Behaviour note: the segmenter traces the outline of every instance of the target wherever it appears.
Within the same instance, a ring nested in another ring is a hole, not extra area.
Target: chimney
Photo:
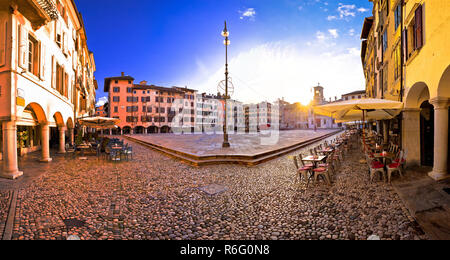
[[[124,72],[121,72],[121,75],[122,77],[125,76]]]
[[[140,82],[140,85],[147,85],[147,81],[144,80]]]

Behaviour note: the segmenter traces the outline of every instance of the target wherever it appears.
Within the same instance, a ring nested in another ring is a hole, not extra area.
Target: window
[[[116,93],[120,92],[120,87],[114,87],[113,90],[114,93]]]
[[[130,102],[135,103],[139,102],[139,101],[138,97],[127,96],[127,102]]]
[[[115,80],[115,84],[118,84],[118,80]]]
[[[400,76],[401,72],[401,65],[402,67],[401,60],[401,48],[400,44],[398,44],[395,49],[394,56],[394,63],[395,61],[394,68],[394,77],[396,81]]]
[[[118,113],[118,107],[116,105],[114,108],[114,113]]]
[[[387,49],[388,43],[387,34],[387,30],[385,30],[382,37],[382,51],[383,55],[382,57],[384,58],[385,53]]]
[[[127,93],[132,93],[132,88],[128,87],[127,89]]]
[[[39,72],[39,44],[37,40],[29,34],[28,45],[28,62],[27,67],[29,72],[33,73],[34,75],[38,76]]]
[[[147,107],[147,111],[148,113],[152,113],[152,107]]]
[[[120,102],[120,97],[118,96],[113,96],[113,102]]]
[[[147,107],[145,106],[142,107],[142,112],[146,113],[145,112],[147,111]]]
[[[395,9],[395,30],[397,30],[401,23],[402,9],[401,3],[399,3]]]
[[[404,44],[405,60],[409,59],[414,52],[419,49],[423,47],[424,43],[423,28],[423,9],[420,5],[415,11],[415,16],[409,24],[403,34],[404,36]]]

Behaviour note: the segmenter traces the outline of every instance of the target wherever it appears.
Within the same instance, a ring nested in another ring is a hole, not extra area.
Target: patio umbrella
[[[328,104],[314,107],[314,113],[334,118],[339,122],[350,122],[360,120],[364,122],[370,120],[386,120],[394,118],[400,113],[403,107],[403,103],[401,102],[383,99],[365,98],[363,99],[356,99]]]
[[[392,119],[398,115],[403,107],[403,103],[400,102],[382,99],[364,98],[366,99],[355,99],[347,101],[331,103],[329,104],[314,107],[314,113],[321,115],[335,118],[336,120],[349,121],[355,121],[363,119],[363,121],[368,120],[381,120]]]
[[[82,118],[78,120],[81,125],[97,129],[108,129],[115,128],[120,123],[120,119],[113,118],[99,117],[88,117],[86,118]]]

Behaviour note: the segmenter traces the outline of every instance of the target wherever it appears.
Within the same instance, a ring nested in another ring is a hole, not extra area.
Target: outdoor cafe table
[[[333,148],[329,147],[328,148],[320,150],[318,152],[323,154],[327,154],[327,155],[333,152],[334,150]]]
[[[312,156],[308,156],[304,158],[302,158],[302,161],[311,162],[312,162],[315,168],[317,168],[317,164],[323,162],[323,160],[327,158],[327,156],[314,156],[310,155]]]
[[[396,155],[392,153],[386,152],[388,153],[377,153],[373,154],[374,158],[377,159],[382,159],[383,161],[383,163],[386,167],[386,161],[388,160],[392,160],[390,161],[394,160]]]
[[[83,145],[78,145],[77,148],[80,149],[81,153],[81,157],[78,159],[83,160],[87,160],[87,156],[86,158],[84,154],[85,150],[87,150],[91,149],[91,146],[86,144],[81,144]]]

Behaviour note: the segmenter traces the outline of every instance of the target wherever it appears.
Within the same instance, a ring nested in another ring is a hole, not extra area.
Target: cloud
[[[362,13],[370,11],[368,10],[370,9],[363,8],[358,8],[357,11]]]
[[[338,17],[337,16],[333,16],[331,15],[327,17],[327,20],[330,21],[338,19]]]
[[[328,31],[333,38],[335,38],[335,39],[339,37],[339,34],[337,29],[329,29]]]
[[[309,44],[300,44],[296,41],[287,41],[271,42],[259,45],[247,50],[243,50],[229,60],[230,75],[235,89],[233,98],[246,103],[254,103],[266,100],[272,102],[279,98],[284,97],[289,102],[301,102],[307,105],[312,98],[311,88],[319,82],[325,87],[325,95],[329,97],[340,96],[344,93],[364,88],[364,78],[357,48],[353,48],[338,46],[329,49],[328,41],[322,42],[318,39],[325,39],[331,36],[322,32],[317,32],[315,41],[309,41]],[[213,93],[217,92],[217,84],[223,79],[224,65],[210,70],[214,72],[206,77],[191,79],[188,85],[202,92]]]
[[[350,29],[348,33],[350,37],[351,36],[355,36],[355,29]]]
[[[239,11],[240,15],[241,13],[240,19],[243,20],[245,19],[254,20],[256,15],[256,12],[254,8],[249,8],[244,11]]]
[[[103,106],[104,104],[108,102],[108,97],[100,97],[97,103],[96,104],[97,108],[99,106]]]
[[[339,17],[342,19],[348,17],[355,17],[356,13],[354,11],[356,7],[355,5],[345,5],[341,3],[340,2],[338,9]]]

